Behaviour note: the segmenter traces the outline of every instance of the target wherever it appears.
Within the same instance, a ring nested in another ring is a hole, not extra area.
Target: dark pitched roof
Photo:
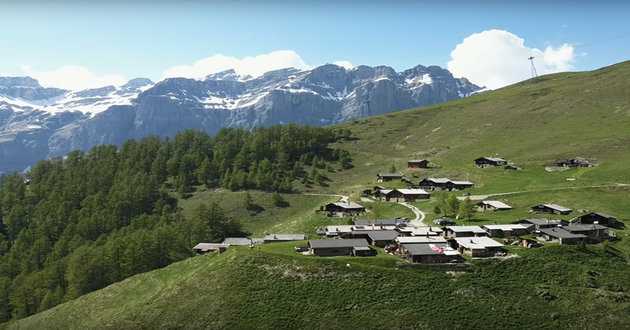
[[[367,231],[368,236],[373,240],[393,240],[397,237],[399,233],[397,231],[393,230],[383,230],[381,231]]]
[[[616,219],[616,217],[600,212],[592,212],[590,213],[582,216],[597,216],[608,219]]]
[[[412,255],[436,255],[443,254],[443,252],[439,252],[447,245],[439,246],[443,248],[441,249],[434,249],[429,245],[431,244],[403,244],[403,248],[407,250],[407,254],[408,253]]]
[[[422,159],[413,159],[415,160],[410,160],[407,162],[412,163],[418,163],[425,162],[428,160]]]
[[[312,248],[344,248],[365,247],[369,247],[367,240],[362,238],[363,239],[332,239],[310,240],[308,245]]]
[[[586,236],[581,234],[574,234],[564,229],[560,228],[547,228],[543,229],[540,229],[540,232],[544,233],[551,236],[561,238],[586,238]]]
[[[403,177],[403,174],[397,173],[378,173],[377,176],[380,177]]]
[[[594,230],[605,230],[609,228],[607,227],[602,225],[596,224],[588,224],[584,225],[580,225],[566,226],[562,228],[570,232],[582,232],[586,231],[586,232]]]

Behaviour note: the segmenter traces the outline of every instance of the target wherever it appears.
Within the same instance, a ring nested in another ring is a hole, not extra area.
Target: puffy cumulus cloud
[[[74,65],[68,65],[52,71],[38,71],[34,70],[29,66],[22,66],[22,70],[29,76],[37,79],[42,86],[47,87],[54,87],[72,90],[77,90],[102,87],[110,85],[117,86],[125,84],[127,80],[122,75],[114,74],[104,75],[100,76],[82,66]]]
[[[280,50],[265,54],[246,57],[241,59],[234,57],[226,56],[219,54],[206,58],[200,60],[191,65],[181,65],[170,68],[164,71],[164,78],[181,77],[199,79],[204,77],[210,74],[230,69],[234,69],[237,74],[246,75],[257,77],[266,72],[283,68],[294,67],[300,69],[310,68],[295,51],[289,50]]]
[[[567,43],[555,48],[549,45],[544,51],[534,48],[527,47],[523,39],[512,33],[502,30],[488,30],[480,33],[476,33],[464,39],[451,53],[452,60],[448,62],[447,69],[457,77],[466,77],[473,83],[495,89],[527,79],[531,77],[531,65],[527,58],[533,56],[536,69],[539,75],[569,70],[573,68],[571,64],[574,60],[574,48]]]
[[[355,67],[348,61],[336,61],[332,63],[335,65],[340,66],[346,69],[347,70],[353,69]]]

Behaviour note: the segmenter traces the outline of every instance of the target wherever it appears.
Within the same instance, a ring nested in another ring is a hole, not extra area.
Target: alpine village
[[[320,127],[291,124],[254,128],[221,128],[216,135],[184,129],[171,138],[153,136],[128,140],[120,146],[104,145],[37,162],[25,172],[2,175],[0,186],[0,318],[7,329],[194,328],[264,329],[289,328],[330,329],[444,329],[550,328],[623,329],[630,325],[630,105],[630,61],[593,71],[550,74],[453,101]]]

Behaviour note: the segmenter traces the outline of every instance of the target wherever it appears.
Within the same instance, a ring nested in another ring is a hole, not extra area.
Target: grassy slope
[[[476,266],[452,266],[418,267],[403,263],[395,257],[387,255],[365,258],[323,258],[287,254],[294,244],[289,242],[263,246],[261,251],[244,248],[232,249],[222,255],[212,254],[190,259],[159,270],[139,275],[14,324],[20,328],[42,329],[95,328],[223,328],[238,329],[307,328],[320,329],[353,328],[451,328],[481,329],[525,326],[537,328],[597,328],[622,327],[630,322],[628,294],[622,291],[630,287],[630,279],[627,275],[628,261],[613,255],[604,256],[600,248],[554,247],[533,250],[517,249],[523,257],[497,261],[482,261]]]
[[[291,253],[293,244],[265,246],[261,252],[238,248],[223,255],[195,258],[127,280],[14,324],[20,327],[181,327],[297,327],[301,328],[378,327],[478,328],[525,325],[536,327],[603,327],[630,324],[630,300],[625,292],[630,291],[628,230],[618,232],[623,240],[613,246],[616,255],[603,253],[601,245],[582,250],[576,247],[550,246],[535,250],[514,249],[520,259],[478,261],[461,276],[453,277],[440,267],[410,267],[387,255],[361,259],[303,257]],[[555,74],[458,101],[346,123],[358,139],[342,142],[338,145],[353,154],[355,169],[326,174],[333,180],[329,187],[307,187],[295,184],[300,191],[349,195],[357,201],[361,190],[375,185],[375,174],[395,166],[409,177],[444,176],[476,182],[472,194],[523,192],[494,197],[514,205],[515,211],[477,214],[472,223],[502,223],[526,216],[526,209],[535,204],[553,201],[576,209],[585,208],[613,214],[630,225],[630,187],[612,187],[618,183],[630,183],[630,130],[630,92],[626,77],[630,76],[630,62],[592,72]],[[254,201],[266,209],[255,216],[242,209],[244,193],[201,191],[179,205],[191,213],[199,202],[219,201],[232,217],[240,219],[246,228],[257,236],[264,231],[314,233],[315,227],[329,223],[346,223],[348,219],[331,220],[312,212],[320,205],[338,199],[330,196],[284,195],[292,207],[274,208],[268,195],[251,192]],[[541,164],[578,155],[601,162],[600,167],[547,173]],[[475,168],[472,159],[497,154],[524,168],[518,172]],[[391,204],[370,203],[372,217],[409,216],[406,210]],[[426,158],[439,165],[439,169],[419,171],[405,169],[407,159]],[[432,211],[434,200],[415,203],[423,210]],[[559,297],[551,302],[539,297],[547,292]],[[594,270],[600,275],[589,275],[588,270]]]

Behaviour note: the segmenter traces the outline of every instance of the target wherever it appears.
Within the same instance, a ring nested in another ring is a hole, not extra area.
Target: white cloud
[[[75,65],[68,65],[52,71],[35,71],[29,66],[22,66],[22,70],[29,76],[37,79],[42,86],[47,87],[55,87],[73,90],[77,90],[101,87],[110,85],[119,86],[124,84],[128,81],[123,76],[116,74],[112,74],[100,76],[81,66]]]
[[[226,56],[219,54],[206,58],[200,60],[191,65],[180,65],[165,70],[163,78],[181,77],[198,79],[203,78],[209,74],[218,72],[233,68],[237,74],[248,75],[255,77],[259,76],[266,72],[283,68],[294,67],[300,69],[310,68],[295,51],[289,50],[280,50],[265,54],[246,57],[241,59],[234,57]]]
[[[348,61],[336,61],[332,63],[335,65],[340,66],[346,69],[347,70],[353,69],[355,67]]]
[[[564,44],[556,48],[549,46],[543,51],[525,46],[524,40],[512,33],[502,30],[488,30],[480,33],[476,33],[464,39],[451,53],[452,60],[448,62],[447,69],[457,77],[466,77],[473,83],[495,89],[527,79],[531,77],[531,65],[527,58],[533,55],[535,67],[539,75],[570,70],[575,57],[573,45]]]

